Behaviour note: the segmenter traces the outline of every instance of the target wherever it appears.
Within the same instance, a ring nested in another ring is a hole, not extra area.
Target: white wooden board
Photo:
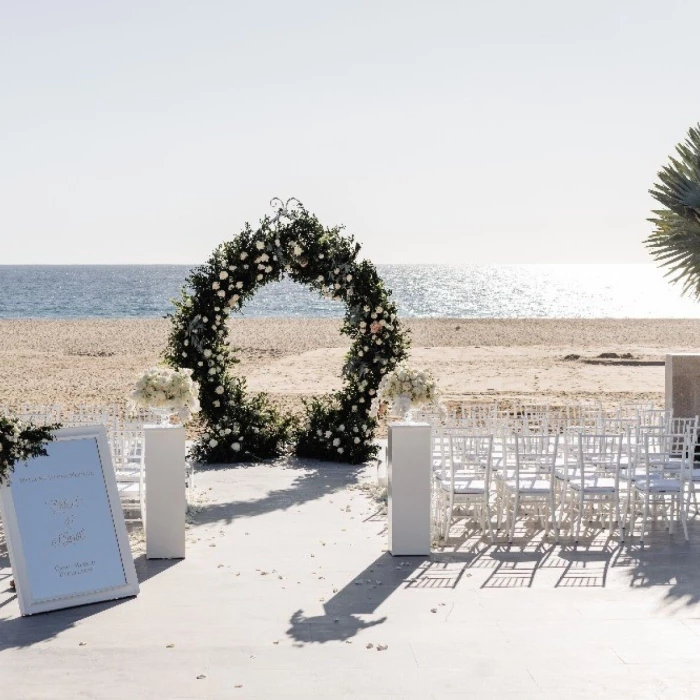
[[[0,485],[0,513],[4,524],[21,614],[26,615],[95,602],[136,595],[139,589],[104,426],[84,426],[58,430],[54,441],[47,445],[47,455],[17,464],[8,484]]]

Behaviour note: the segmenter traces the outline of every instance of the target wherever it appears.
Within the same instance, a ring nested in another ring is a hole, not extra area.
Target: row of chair
[[[616,523],[623,541],[634,532],[636,519],[641,516],[641,537],[643,543],[650,513],[660,512],[672,531],[676,517],[680,520],[687,540],[687,514],[692,497],[697,507],[696,485],[700,480],[700,470],[694,471],[694,450],[697,443],[698,419],[673,419],[667,425],[626,427],[615,432],[591,432],[571,426],[563,433],[510,434],[478,434],[458,428],[434,429],[433,448],[436,522],[443,537],[447,538],[455,514],[464,511],[494,540],[494,529],[503,530],[512,541],[519,516],[524,512],[542,523],[546,536],[551,526],[556,538],[565,524],[578,541],[584,519],[588,516],[606,514],[611,534]]]

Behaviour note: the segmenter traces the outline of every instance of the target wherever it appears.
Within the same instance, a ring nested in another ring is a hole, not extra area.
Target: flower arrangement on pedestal
[[[438,395],[437,384],[431,373],[410,368],[405,365],[400,365],[392,372],[384,376],[380,383],[376,397],[371,406],[372,415],[377,416],[384,412],[390,403],[392,407],[392,414],[398,416],[406,416],[412,408],[419,406],[436,402]]]
[[[185,369],[174,369],[166,367],[152,367],[145,372],[138,379],[130,396],[131,404],[135,407],[153,409],[164,416],[177,412],[183,423],[190,419],[192,415],[201,411],[198,397],[199,387],[192,379],[193,370]]]
[[[46,455],[46,444],[53,440],[52,431],[59,429],[61,424],[55,424],[43,426],[38,426],[30,422],[23,422],[15,418],[0,415],[0,482],[6,480],[14,468],[17,462],[22,462],[34,457]]]
[[[299,456],[356,464],[366,461],[378,452],[373,440],[377,421],[370,413],[370,406],[382,377],[406,357],[408,342],[397,317],[397,309],[371,261],[357,261],[360,247],[351,236],[342,236],[340,227],[326,228],[296,200],[272,200],[277,212],[272,218],[265,217],[255,231],[248,224],[238,236],[217,248],[207,263],[192,272],[171,317],[172,327],[166,359],[171,366],[191,368],[200,386],[203,431],[191,454],[200,462],[233,462],[271,458],[291,449]],[[227,318],[241,308],[264,285],[285,276],[347,306],[342,332],[352,340],[343,368],[343,388],[338,392],[307,401],[301,418],[278,411],[264,394],[247,394],[245,379],[231,375],[230,366],[237,361],[228,344]]]

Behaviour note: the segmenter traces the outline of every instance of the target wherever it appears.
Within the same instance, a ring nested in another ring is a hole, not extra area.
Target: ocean
[[[408,317],[499,318],[700,318],[700,303],[680,296],[680,287],[670,285],[656,266],[649,264],[557,265],[377,265],[379,274],[390,289],[402,315]],[[178,295],[192,266],[177,265],[131,265],[53,266],[0,265],[0,318],[143,318],[162,317],[172,310],[171,299]],[[241,312],[244,317],[341,317],[344,312],[343,304],[324,299],[304,286],[286,280],[264,286]]]

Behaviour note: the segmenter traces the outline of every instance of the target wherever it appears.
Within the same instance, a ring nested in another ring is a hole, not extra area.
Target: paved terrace
[[[369,478],[369,472],[349,467],[287,463],[203,471],[196,484],[206,497],[188,532],[188,555],[185,561],[147,561],[141,554],[136,561],[142,588],[138,598],[20,618],[16,600],[8,585],[11,572],[7,558],[0,555],[0,697],[4,700],[35,698],[261,698],[304,697],[380,699],[535,698],[687,698],[700,696],[700,520],[691,523],[691,544],[659,530],[645,547],[620,547],[603,536],[577,548],[543,543],[525,529],[514,546],[491,546],[469,537],[458,524],[446,549],[426,558],[393,558],[386,553],[386,518],[377,512],[377,504],[352,486]]]

